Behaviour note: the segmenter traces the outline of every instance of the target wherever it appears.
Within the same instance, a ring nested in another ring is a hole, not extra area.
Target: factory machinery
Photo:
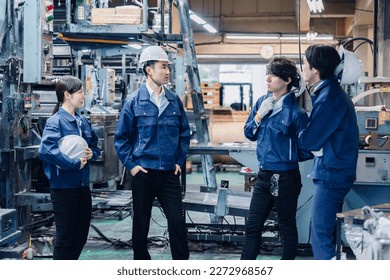
[[[177,92],[184,95],[185,71],[190,78],[192,87],[191,94],[194,105],[194,126],[204,133],[197,133],[199,143],[208,144],[207,119],[203,104],[193,40],[189,20],[189,9],[187,1],[174,1],[179,13],[182,34],[172,34],[172,16],[173,0],[154,1],[155,7],[149,6],[149,1],[128,1],[109,7],[108,1],[44,0],[9,0],[0,2],[0,94],[1,98],[0,177],[0,258],[19,257],[34,230],[42,226],[53,224],[53,219],[48,182],[43,172],[42,164],[38,157],[38,150],[45,123],[57,102],[54,83],[63,75],[75,75],[84,82],[85,105],[79,112],[89,118],[99,139],[99,144],[103,152],[98,160],[91,162],[91,190],[97,190],[127,188],[129,177],[119,162],[113,144],[115,127],[122,103],[126,96],[138,88],[142,81],[143,73],[137,66],[139,54],[146,45],[160,44],[168,52],[171,60],[175,62],[174,72],[170,86]],[[130,208],[131,192],[125,190],[120,192],[112,192],[119,198],[114,201],[105,199],[107,195],[97,195],[93,200],[93,209],[110,210]],[[211,155],[204,155],[202,160],[211,167],[205,169],[210,186],[216,187]],[[186,38],[185,44],[181,38]],[[185,47],[185,57],[182,51]]]
[[[232,191],[217,182],[212,155],[229,155],[247,168],[242,173],[247,182],[254,182],[257,167],[254,144],[237,144],[211,145],[208,130],[207,113],[204,107],[187,0],[175,1],[180,20],[181,34],[173,34],[171,25],[173,0],[157,1],[157,7],[150,7],[148,1],[131,0],[127,7],[107,8],[107,1],[46,0],[0,1],[0,130],[0,258],[18,258],[28,245],[27,241],[36,228],[53,223],[48,183],[37,155],[41,135],[47,118],[51,116],[56,99],[54,88],[56,80],[63,75],[76,75],[84,82],[85,107],[79,112],[91,120],[103,152],[98,160],[91,162],[91,187],[97,195],[100,189],[118,189],[112,192],[118,199],[113,202],[98,195],[93,199],[93,208],[100,210],[123,209],[131,205],[131,191],[116,188],[128,185],[129,174],[125,172],[116,155],[113,144],[114,131],[123,100],[141,84],[143,75],[137,67],[138,57],[144,46],[159,44],[164,47],[175,64],[170,85],[178,94],[184,96],[187,89],[191,94],[193,107],[192,118],[198,144],[191,147],[190,154],[201,155],[204,183],[197,192],[187,192],[183,175],[183,201],[186,211],[206,212],[210,214],[210,224],[188,223],[189,239],[201,241],[243,241],[243,224],[224,223],[228,217],[240,217],[242,221],[247,215],[251,193],[247,191]],[[388,202],[389,193],[390,147],[388,140],[390,115],[386,107],[390,81],[386,79],[367,79],[359,84],[348,89],[356,105],[361,137],[361,147],[358,166],[358,179],[353,189],[346,199],[345,209],[353,209]],[[298,206],[297,218],[300,244],[310,244],[310,212],[312,192],[312,182],[303,175],[310,173],[311,161],[302,163],[303,187]],[[278,243],[277,234],[270,241]],[[272,225],[277,233],[277,221]],[[186,89],[185,80],[189,83],[190,88]]]

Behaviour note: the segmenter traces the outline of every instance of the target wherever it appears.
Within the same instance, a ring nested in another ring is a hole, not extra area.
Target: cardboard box
[[[244,133],[244,126],[247,119],[249,115],[249,111],[234,111],[228,108],[222,109],[215,109],[210,113],[209,120],[209,130],[210,140],[212,144],[230,143],[239,142],[245,142],[246,140]]]
[[[134,25],[138,25],[142,24],[142,8],[135,6],[120,6],[115,8],[93,8],[91,11],[91,24],[94,25],[117,24]]]

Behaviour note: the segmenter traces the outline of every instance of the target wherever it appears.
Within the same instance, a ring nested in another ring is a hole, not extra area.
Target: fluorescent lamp
[[[330,35],[325,35],[321,36],[318,36],[313,39],[316,41],[325,41],[334,40],[334,37]]]
[[[299,39],[299,35],[286,35],[280,34],[282,35],[274,34],[249,34],[241,33],[243,34],[235,33],[237,34],[232,33],[231,34],[227,34],[225,35],[225,39],[230,40],[265,40],[263,41],[270,40],[292,41],[298,41]],[[334,40],[333,36],[329,35],[319,35],[315,32],[310,35],[300,35],[301,40],[303,39],[309,41],[319,41],[317,40],[323,41]]]
[[[189,10],[190,19],[194,21],[195,22],[200,25],[209,32],[212,33],[217,33],[217,30],[200,17],[195,13],[191,10]]]
[[[327,41],[335,39],[333,38],[334,37],[329,35],[317,36],[319,35],[315,32],[314,34],[308,36],[307,34],[305,37],[301,36],[301,41],[303,37],[304,38],[308,41]],[[299,36],[283,36],[279,38],[281,39],[279,40],[293,41],[297,41],[299,40]]]
[[[318,33],[316,32],[308,32],[306,35],[307,42],[308,41],[312,41],[317,37]]]
[[[142,49],[142,46],[139,44],[128,44],[129,47],[136,49]]]
[[[225,37],[225,39],[242,40],[277,40],[279,39],[279,35],[266,35],[257,34],[259,35],[253,34],[254,35],[248,34],[226,34]]]
[[[283,36],[279,38],[281,39],[280,40],[294,41],[298,41],[299,40],[299,36]],[[301,38],[302,40],[302,37]]]
[[[204,27],[208,32],[213,33],[217,33],[217,30],[209,24],[208,25],[207,23],[203,25],[203,29]]]
[[[317,13],[321,13],[324,9],[323,3],[322,0],[307,0],[307,3],[309,7],[310,11],[310,12]]]
[[[197,23],[201,25],[207,24],[206,23],[206,21],[205,21],[197,15],[193,13],[190,15],[190,18]]]

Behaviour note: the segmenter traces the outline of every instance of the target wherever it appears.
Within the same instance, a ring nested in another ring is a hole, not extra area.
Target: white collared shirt
[[[157,93],[152,90],[146,82],[146,86],[148,91],[150,95],[151,100],[155,103],[158,108],[159,108],[163,105],[162,104],[163,97],[165,97],[165,94],[164,87],[161,87],[162,89],[160,94]]]

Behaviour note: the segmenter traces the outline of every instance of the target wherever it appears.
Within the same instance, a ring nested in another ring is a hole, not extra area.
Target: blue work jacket
[[[313,107],[309,119],[308,125],[299,136],[299,141],[300,147],[313,151],[319,151],[322,147],[324,155],[314,158],[314,164],[313,169],[310,175],[311,178],[342,183],[344,182],[349,186],[356,178],[356,170],[358,155],[358,144],[359,138],[356,114],[354,106],[350,98],[341,87],[335,77],[324,81],[312,92],[312,101]]]
[[[182,167],[185,162],[190,142],[190,130],[187,117],[184,110],[182,102],[175,93],[165,88],[165,97],[168,103],[162,111],[151,101],[149,91],[144,83],[140,88],[129,96],[126,100],[121,111],[116,130],[114,144],[119,158],[128,171],[138,165],[144,168],[167,171],[175,169],[175,163]]]
[[[260,97],[253,108],[244,126],[244,133],[247,138],[252,141],[257,141],[257,156],[260,170],[273,170],[277,171],[294,170],[299,168],[298,162],[310,159],[312,156],[310,152],[298,149],[298,135],[306,126],[308,122],[308,115],[297,102],[294,93],[290,92],[284,97],[282,106],[268,113],[258,125],[255,120],[255,116],[263,101],[273,94],[269,93]]]
[[[88,162],[80,171],[80,159],[71,159],[60,151],[59,146],[59,140],[66,135],[80,135],[80,130],[82,134],[81,136],[85,139],[89,147],[93,151],[93,155],[92,159],[98,159],[101,152],[97,145],[98,139],[91,126],[91,123],[85,118],[81,117],[76,113],[77,119],[66,111],[60,106],[58,112],[56,113],[47,120],[43,133],[39,150],[39,156],[44,164],[44,171],[49,180],[51,188],[56,189],[83,187],[89,186],[89,176],[90,172]]]

